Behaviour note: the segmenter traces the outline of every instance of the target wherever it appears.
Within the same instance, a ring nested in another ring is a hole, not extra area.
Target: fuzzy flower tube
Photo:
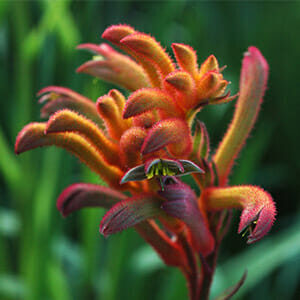
[[[67,88],[52,86],[42,89],[38,94],[42,103],[41,116],[48,121],[28,124],[19,132],[14,150],[18,154],[35,148],[54,145],[62,148],[73,154],[107,183],[106,187],[94,184],[76,183],[66,188],[57,199],[57,207],[64,217],[77,210],[89,207],[102,207],[108,210],[100,224],[100,233],[107,236],[132,227],[152,246],[166,265],[178,267],[187,279],[190,300],[208,299],[220,244],[230,222],[231,208],[242,210],[238,232],[249,231],[248,243],[253,243],[261,239],[269,232],[275,219],[276,209],[270,194],[257,186],[227,186],[232,167],[256,120],[266,87],[268,74],[268,64],[257,48],[251,46],[243,57],[239,94],[231,96],[228,87],[229,82],[222,76],[222,69],[214,55],[210,55],[199,67],[196,53],[190,46],[183,44],[172,44],[175,61],[171,58],[157,41],[149,35],[139,32],[127,25],[117,25],[106,28],[102,37],[128,54],[120,53],[107,44],[83,44],[77,47],[94,53],[93,59],[80,66],[77,71],[94,76],[127,89],[130,93],[128,98],[114,88],[95,102]],[[225,103],[236,99],[236,106],[232,121],[214,154],[210,152],[209,135],[204,124],[194,117],[206,106]],[[190,174],[200,189],[199,195],[189,186],[181,181],[181,176]],[[232,290],[237,291],[244,278]],[[226,299],[232,296],[232,291]]]

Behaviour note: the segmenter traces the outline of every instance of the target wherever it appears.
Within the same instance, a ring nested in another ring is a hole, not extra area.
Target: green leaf
[[[244,283],[246,279],[247,275],[247,271],[245,271],[243,275],[239,281],[236,284],[229,288],[218,297],[214,300],[228,300],[232,298],[232,296],[233,296],[237,293],[240,288]]]

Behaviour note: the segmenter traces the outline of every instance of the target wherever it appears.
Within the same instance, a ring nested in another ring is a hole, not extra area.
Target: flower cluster
[[[31,123],[24,127],[17,137],[15,150],[18,154],[34,148],[53,145],[63,148],[76,156],[107,183],[107,187],[92,184],[76,183],[65,189],[57,200],[57,207],[64,216],[84,207],[100,206],[109,209],[100,224],[100,232],[106,236],[133,226],[158,253],[166,264],[179,267],[188,279],[191,299],[196,299],[205,292],[203,275],[206,269],[202,267],[202,278],[198,280],[197,254],[204,266],[209,266],[212,274],[215,265],[209,265],[209,258],[216,256],[218,246],[226,230],[226,219],[232,207],[242,210],[238,233],[249,229],[248,244],[261,239],[270,229],[275,218],[276,210],[271,196],[261,188],[253,186],[226,186],[233,163],[250,132],[256,119],[267,81],[268,65],[258,49],[251,47],[244,57],[240,84],[240,89],[233,120],[214,155],[210,154],[209,135],[204,124],[194,117],[206,105],[224,103],[235,99],[238,95],[231,96],[227,89],[229,82],[223,78],[217,59],[212,54],[198,67],[196,52],[191,47],[183,44],[171,44],[176,62],[171,58],[157,41],[149,35],[141,33],[126,25],[115,25],[105,30],[102,37],[130,55],[120,53],[107,44],[82,44],[77,48],[90,50],[95,55],[92,60],[85,63],[76,70],[113,83],[132,92],[127,99],[115,88],[95,102],[69,89],[55,86],[46,87],[39,92],[40,102],[44,104],[41,110],[41,117],[49,118],[47,122]],[[200,197],[187,185],[180,180],[180,176],[191,173],[201,192]]]

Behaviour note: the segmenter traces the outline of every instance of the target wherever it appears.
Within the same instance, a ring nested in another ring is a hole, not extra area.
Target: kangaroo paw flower
[[[139,32],[127,25],[114,25],[106,29],[102,36],[127,54],[120,53],[107,44],[82,44],[77,47],[95,53],[93,59],[80,66],[77,71],[89,74],[118,85],[132,92],[127,99],[115,89],[98,98],[97,103],[69,89],[55,86],[46,87],[39,92],[42,116],[50,119],[44,123],[30,123],[21,130],[16,139],[15,150],[16,154],[35,148],[54,145],[66,150],[78,158],[107,183],[108,187],[83,183],[73,184],[63,191],[57,201],[57,207],[64,217],[77,210],[88,207],[102,207],[108,209],[100,224],[100,233],[107,236],[132,227],[153,247],[167,265],[179,267],[187,279],[191,299],[207,299],[220,243],[230,222],[228,209],[237,208],[242,210],[238,232],[248,232],[248,243],[256,242],[269,232],[275,219],[276,209],[271,196],[262,189],[254,186],[225,187],[234,161],[254,124],[266,86],[268,66],[258,49],[250,47],[243,60],[239,95],[232,123],[215,154],[211,157],[209,134],[203,122],[193,123],[198,112],[207,105],[225,103],[234,99],[237,95],[231,96],[227,89],[229,82],[224,78],[217,59],[211,54],[199,67],[196,53],[192,47],[182,44],[171,44],[176,59],[171,58],[159,42],[149,35]],[[179,176],[191,174],[202,195],[198,197],[191,187],[180,181]],[[243,279],[225,295],[224,299],[233,295],[242,283]]]
[[[162,80],[156,65],[152,64],[154,63],[142,55],[138,55],[137,53],[124,43],[122,43],[123,39],[128,36],[132,34],[139,33],[131,27],[127,25],[114,25],[107,28],[102,35],[103,38],[111,42],[116,45],[129,54],[140,64],[147,73],[153,87],[160,87],[162,84]]]
[[[200,209],[198,205],[196,196],[192,189],[187,185],[183,183],[178,182],[178,183],[166,185],[163,191],[161,191],[158,193],[168,201],[163,202],[162,205],[163,210],[168,214],[181,220],[185,223],[190,231],[191,235],[191,239],[194,247],[196,251],[200,251],[202,255],[206,256],[213,251],[214,247],[214,239],[209,229],[207,220],[205,214]]]
[[[140,195],[132,197],[120,202],[115,205],[106,213],[101,222],[100,227],[100,233],[106,236],[116,233],[123,230],[134,226],[142,222],[152,218],[159,215],[163,212],[160,208],[161,204],[161,200],[158,196],[150,194],[140,194]]]
[[[239,233],[243,232],[246,228],[249,228],[249,233],[247,243],[250,244],[255,242],[261,239],[265,235],[269,232],[275,220],[276,210],[274,203],[271,198],[270,195],[268,195],[270,198],[263,204],[258,205],[249,210],[245,209],[241,216],[241,220],[239,225],[238,232]]]
[[[201,196],[204,204],[208,210],[219,210],[233,208],[243,209],[238,230],[238,233],[240,233],[248,228],[250,232],[247,243],[252,243],[259,240],[269,232],[274,222],[276,214],[276,209],[275,204],[270,194],[258,187],[254,186],[238,186],[234,187],[228,187],[222,188],[214,187],[205,189]]]
[[[187,72],[192,74],[194,78],[198,72],[197,56],[195,50],[191,47],[188,45],[177,43],[173,43],[172,46],[173,51],[177,61],[181,69]]]
[[[49,86],[40,90],[37,95],[40,96],[39,102],[45,105],[41,108],[41,117],[46,118],[58,111],[64,109],[68,109],[73,110],[85,116],[93,121],[102,127],[103,122],[100,117],[98,113],[94,102],[86,97],[71,90],[67,88],[55,86]]]
[[[118,165],[119,161],[118,152],[118,145],[109,139],[104,133],[98,126],[88,119],[72,111],[66,109],[57,112],[50,118],[45,129],[45,133],[50,133],[75,132],[80,134],[86,138],[92,144],[94,144],[97,150],[103,157],[107,162],[111,164]]]
[[[190,130],[186,122],[178,118],[174,118],[172,119],[167,119],[156,123],[149,132],[143,144],[141,151],[143,155],[151,153],[159,150],[166,146],[172,155],[176,157],[181,157],[188,156],[191,150],[192,146],[192,141],[191,137]]]
[[[117,103],[115,98],[112,98],[113,94],[109,94],[111,95],[106,95],[99,97],[96,104],[97,110],[100,115],[104,121],[105,124],[109,134],[113,139],[118,140],[119,140],[125,130],[126,131],[131,126],[132,120],[124,120],[120,111],[119,103],[118,102]]]
[[[96,207],[111,208],[115,204],[125,199],[126,197],[125,195],[117,191],[110,188],[94,184],[78,183],[73,184],[64,190],[60,195],[57,200],[57,207],[64,217],[77,210],[88,207]]]
[[[98,54],[94,59],[85,63],[78,68],[76,72],[81,72],[97,77],[106,81],[114,83],[131,91],[134,91],[140,88],[151,86],[148,78],[142,67],[129,57],[120,53],[119,53],[107,44],[104,43],[99,45],[89,44],[83,44],[76,47],[79,49],[86,49]]]
[[[139,55],[144,57],[151,62],[155,64],[162,74],[165,75],[174,71],[174,65],[172,61],[168,55],[158,42],[154,38],[149,35],[141,33],[134,33],[123,38],[120,42],[128,47]]]
[[[260,107],[265,92],[268,76],[268,65],[265,59],[257,48],[253,47],[249,47],[248,52],[245,52],[242,66],[240,82],[240,90],[238,99],[236,105],[236,109],[231,123],[213,158],[217,166],[221,185],[225,185],[235,160],[242,148],[250,133],[257,118]]]
[[[78,134],[72,132],[60,133],[45,134],[46,127],[46,123],[31,123],[26,126],[23,129],[18,135],[15,146],[15,152],[18,154],[39,147],[50,146],[54,145],[67,150],[76,156],[92,170],[97,173],[100,177],[114,186],[118,185],[123,173],[119,168],[110,165],[106,163],[97,151],[85,138]]]
[[[125,108],[122,116],[126,119],[132,117],[137,116],[143,113],[156,109],[162,111],[167,112],[169,116],[182,116],[182,112],[169,94],[162,91],[158,89],[150,88],[146,88],[137,91],[131,95],[126,103]]]

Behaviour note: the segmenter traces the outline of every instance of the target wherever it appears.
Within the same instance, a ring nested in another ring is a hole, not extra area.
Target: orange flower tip
[[[187,92],[191,91],[193,87],[193,80],[189,73],[185,72],[175,71],[167,76],[165,79],[166,82],[175,88],[180,91]]]
[[[216,85],[219,81],[221,74],[220,74],[215,71],[208,71],[202,78],[200,81],[201,84],[201,82],[206,83],[205,89],[209,89],[216,86]]]
[[[123,38],[120,43],[125,45],[134,51],[152,61],[157,64],[160,69],[161,73],[167,74],[174,70],[173,62],[165,51],[162,47],[159,42],[157,42],[154,38],[147,34],[141,33],[134,33]]]
[[[144,141],[143,145],[140,152],[144,155],[157,151],[168,145],[172,146],[171,151],[174,150],[178,156],[181,155],[185,155],[191,150],[192,146],[189,127],[185,121],[181,119],[177,118],[170,118],[158,122],[152,127]]]
[[[119,90],[113,89],[109,91],[108,95],[114,99],[124,98],[123,94],[118,91]]]
[[[215,71],[215,72],[219,73],[219,67],[218,62],[215,56],[214,55],[210,55],[203,63],[200,68],[199,73],[200,77],[202,76],[206,73],[211,71]]]
[[[54,133],[63,132],[65,131],[64,128],[68,123],[73,122],[82,122],[82,119],[86,121],[86,118],[79,114],[69,109],[63,109],[58,111],[51,115],[46,125],[44,132],[44,134]]]
[[[17,136],[15,146],[15,152],[17,155],[37,147],[35,144],[38,137],[42,138],[44,134],[45,127],[46,123],[39,123],[35,122],[37,123],[30,123],[23,128],[19,133]]]
[[[214,71],[209,71],[203,76],[201,78],[197,86],[197,96],[200,100],[200,105],[210,103],[209,98],[211,98],[217,91],[218,93],[218,89],[220,86],[220,78],[222,75]]]
[[[113,89],[109,91],[108,96],[112,98],[115,102],[118,107],[121,114],[124,108],[126,101],[126,100],[123,94],[117,90],[115,89]]]
[[[108,40],[113,43],[119,43],[121,39],[122,39],[126,36],[135,32],[134,28],[130,27],[132,26],[124,25],[112,25],[105,30],[102,35],[102,38]]]
[[[127,119],[128,118],[140,115],[149,111],[153,109],[157,109],[166,110],[170,112],[171,110],[175,110],[174,104],[169,96],[169,95],[158,89],[154,88],[144,88],[138,90],[130,95],[127,102],[126,101],[125,107],[123,113],[123,118]]]
[[[190,53],[196,54],[196,52],[191,46],[181,43],[172,43],[171,47],[173,48],[176,53],[180,53],[179,52],[183,54],[187,54],[186,55]]]
[[[97,207],[110,208],[114,205],[120,201],[124,200],[126,197],[125,195],[117,191],[110,188],[94,184],[78,183],[73,184],[64,190],[60,195],[57,200],[57,208],[61,213],[65,217],[71,213],[80,209],[88,207]]]
[[[194,76],[196,75],[198,70],[197,57],[195,50],[190,46],[188,45],[177,43],[173,43],[172,46],[173,51],[180,68],[190,73]]]
[[[96,106],[99,113],[103,115],[103,114],[106,115],[110,113],[115,110],[116,105],[112,97],[108,96],[109,95],[106,95],[99,97],[96,102]]]

